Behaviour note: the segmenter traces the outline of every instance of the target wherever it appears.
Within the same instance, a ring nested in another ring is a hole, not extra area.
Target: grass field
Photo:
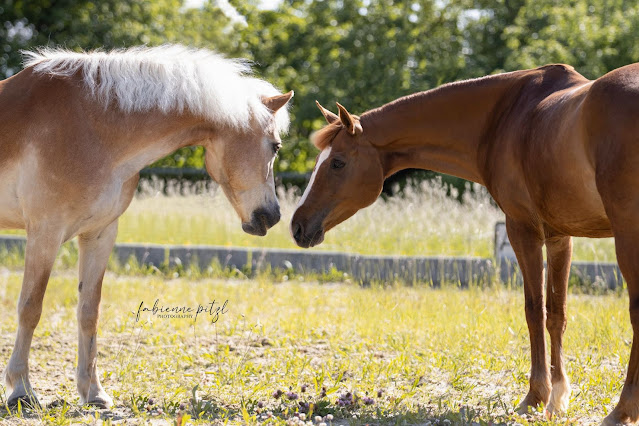
[[[361,288],[354,284],[278,283],[268,280],[166,280],[160,277],[107,276],[104,287],[99,340],[99,363],[102,383],[117,403],[113,410],[96,410],[78,406],[73,375],[77,352],[75,314],[77,280],[73,271],[59,270],[52,276],[31,357],[31,379],[43,403],[56,405],[38,411],[9,414],[0,409],[0,421],[10,424],[62,424],[95,422],[96,417],[108,422],[172,424],[179,414],[189,415],[192,423],[241,424],[296,424],[301,416],[315,424],[546,424],[542,413],[521,417],[512,414],[512,409],[526,393],[529,368],[529,346],[521,290],[411,287]],[[625,293],[600,296],[570,295],[565,350],[573,394],[570,408],[564,417],[555,417],[549,424],[597,424],[613,407],[622,386],[631,337],[626,297]],[[22,273],[4,268],[0,273],[0,365],[7,365],[16,327],[15,307]],[[157,298],[164,307],[206,305],[215,299],[217,307],[228,299],[227,310],[214,325],[207,314],[195,320],[157,318],[144,311],[138,323],[134,317],[140,303],[151,306]]]
[[[250,280],[238,271],[161,270],[121,265],[111,269],[128,275],[107,274],[103,296],[99,343],[100,379],[117,404],[111,411],[79,407],[74,377],[77,346],[75,311],[77,299],[76,252],[71,245],[61,250],[45,300],[45,308],[31,355],[31,380],[46,408],[33,411],[9,412],[0,408],[1,424],[74,424],[78,423],[175,424],[178,418],[200,424],[297,424],[303,420],[315,424],[547,424],[542,412],[523,417],[513,414],[513,408],[526,393],[530,359],[521,289],[443,287],[390,285],[363,288],[341,276],[304,277],[268,271]],[[376,203],[326,235],[326,243],[312,250],[334,250],[374,254],[493,256],[493,225],[504,217],[483,190],[466,197],[463,204],[447,197],[440,186],[426,184],[420,191]],[[569,321],[564,350],[573,391],[570,410],[549,424],[597,424],[613,407],[622,387],[631,338],[625,291],[595,296],[572,294],[569,298]],[[279,194],[284,218],[264,239],[243,234],[238,219],[221,193],[198,195],[158,195],[158,188],[147,188],[121,219],[118,241],[295,248],[288,234],[288,222],[297,202],[293,193]],[[15,339],[17,298],[21,281],[21,256],[3,253],[0,270],[0,366],[6,366]],[[138,305],[152,306],[157,298],[159,306],[196,308],[214,301],[218,307],[227,300],[227,311],[213,324],[207,314],[194,319],[156,317],[145,311],[136,322]],[[584,260],[615,261],[613,241],[577,239],[574,258]]]
[[[483,188],[477,185],[475,194],[467,192],[463,204],[448,196],[439,183],[423,183],[419,190],[407,192],[404,197],[394,197],[386,201],[380,198],[375,204],[359,212],[355,216],[328,233],[323,244],[310,250],[327,250],[367,254],[475,256],[489,258],[494,256],[494,225],[505,218]],[[163,244],[203,244],[227,246],[297,248],[289,234],[288,226],[298,198],[291,192],[279,194],[283,219],[263,237],[250,236],[242,231],[239,220],[221,191],[198,195],[161,195],[163,188],[158,185],[145,187],[143,194],[135,199],[120,220],[118,242],[147,242]],[[574,259],[615,262],[613,239],[575,239]],[[169,186],[169,194],[176,191]]]

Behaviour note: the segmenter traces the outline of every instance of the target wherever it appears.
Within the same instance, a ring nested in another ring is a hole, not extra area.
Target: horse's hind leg
[[[25,269],[22,286],[18,302],[18,329],[15,345],[4,376],[7,389],[11,392],[7,400],[8,406],[16,406],[19,400],[32,405],[38,405],[37,398],[30,384],[28,374],[28,358],[34,331],[40,319],[43,299],[50,274],[56,255],[61,243],[62,238],[43,229],[29,229],[25,257]]]
[[[506,223],[509,239],[514,250],[524,279],[525,307],[526,319],[530,335],[531,349],[531,361],[530,388],[528,393],[517,409],[518,413],[523,414],[540,404],[547,404],[551,391],[550,374],[547,366],[545,340],[545,311],[543,285],[544,281],[543,267],[543,257],[542,246],[544,242],[543,230],[526,223],[518,223],[507,217]]]
[[[550,335],[551,353],[551,375],[552,389],[548,406],[548,412],[552,414],[558,412],[566,412],[571,392],[570,383],[565,372],[562,356],[562,340],[566,325],[566,298],[572,251],[572,237],[557,237],[546,240],[548,267],[547,296],[546,300],[547,316],[547,328]]]
[[[626,379],[617,406],[604,420],[603,425],[627,424],[639,421],[639,245],[639,226],[634,225],[629,220],[623,228],[614,232],[617,258],[619,266],[627,284],[629,299],[629,307],[630,319],[633,330],[633,337]]]
[[[79,297],[77,310],[78,326],[78,364],[76,374],[77,386],[80,396],[81,403],[86,403],[106,408],[112,406],[112,399],[106,394],[99,380],[97,369],[97,330],[102,283],[109,256],[114,244],[117,232],[117,220],[99,232],[79,235],[80,267]]]

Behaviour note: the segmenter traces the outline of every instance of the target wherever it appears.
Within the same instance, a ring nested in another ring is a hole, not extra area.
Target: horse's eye
[[[331,168],[334,169],[339,169],[344,167],[346,163],[336,158],[331,161]]]
[[[281,143],[277,143],[272,145],[274,154],[277,154],[280,149],[282,145]]]

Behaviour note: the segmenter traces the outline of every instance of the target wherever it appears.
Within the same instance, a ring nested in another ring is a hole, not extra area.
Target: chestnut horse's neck
[[[402,169],[411,168],[427,169],[453,175],[479,183],[484,183],[478,167],[478,150],[481,140],[498,105],[528,73],[524,71],[492,76],[445,85],[436,89],[404,97],[364,114],[361,118],[362,127],[370,142],[382,152],[382,161],[386,177]]]

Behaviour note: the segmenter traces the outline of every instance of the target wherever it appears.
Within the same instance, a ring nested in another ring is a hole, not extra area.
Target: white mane
[[[178,45],[165,45],[157,47],[138,47],[114,50],[107,52],[99,51],[79,53],[61,49],[41,49],[36,52],[24,51],[24,67],[32,66],[36,72],[63,76],[69,76],[81,70],[87,87],[96,98],[107,105],[115,99],[124,112],[147,111],[157,107],[164,112],[186,110],[215,122],[238,128],[248,128],[251,118],[256,118],[262,125],[267,125],[272,115],[260,100],[264,96],[272,96],[280,94],[270,83],[250,76],[251,68],[246,61],[239,59],[229,59],[205,49],[193,49]],[[279,131],[287,131],[290,117],[285,107],[276,113],[276,124]]]

